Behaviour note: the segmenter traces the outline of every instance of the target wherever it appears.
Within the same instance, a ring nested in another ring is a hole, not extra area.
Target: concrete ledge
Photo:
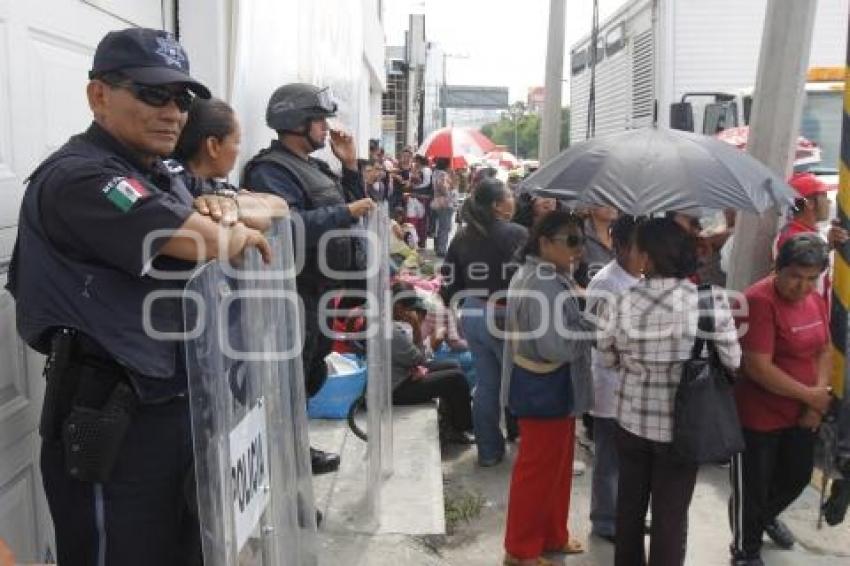
[[[437,414],[434,404],[393,408],[394,459],[392,475],[386,480],[382,491],[379,524],[370,523],[367,511],[367,444],[353,435],[348,428],[346,421],[310,421],[310,445],[324,450],[339,453],[342,459],[338,472],[315,477],[314,484],[316,505],[324,515],[324,523],[320,530],[320,537],[353,533],[421,535],[446,533],[443,503],[443,487]],[[360,424],[365,430],[365,421]]]

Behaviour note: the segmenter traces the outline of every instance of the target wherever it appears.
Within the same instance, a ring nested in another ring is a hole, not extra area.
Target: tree
[[[536,159],[538,154],[538,147],[540,124],[540,118],[538,114],[524,113],[518,119],[516,125],[517,151],[517,157],[525,159]],[[503,145],[513,152],[514,144],[514,121],[508,112],[505,112],[499,121],[484,125],[480,130],[497,145]],[[561,148],[563,149],[569,146],[570,115],[570,108],[565,106],[562,110],[562,121]]]

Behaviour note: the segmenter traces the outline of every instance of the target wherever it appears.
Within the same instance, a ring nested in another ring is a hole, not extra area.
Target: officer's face
[[[326,140],[329,132],[329,128],[327,120],[323,118],[319,119],[314,119],[309,122],[308,128],[308,136],[311,142],[313,148],[317,150],[323,148],[326,144]]]
[[[163,157],[170,155],[174,149],[178,138],[187,118],[187,114],[180,111],[173,100],[161,107],[154,107],[139,100],[126,88],[114,87],[94,79],[88,84],[87,93],[90,106],[97,122],[122,143],[135,152],[142,158]],[[183,88],[175,84],[175,89]]]

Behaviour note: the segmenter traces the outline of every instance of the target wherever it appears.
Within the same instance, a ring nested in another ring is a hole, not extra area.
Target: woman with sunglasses
[[[199,212],[227,225],[233,224],[238,221],[252,228],[264,230],[270,226],[270,216],[278,216],[285,205],[279,197],[237,189],[226,181],[236,162],[239,153],[241,140],[241,127],[233,109],[225,102],[217,98],[203,99],[194,99],[189,108],[187,121],[178,140],[173,156],[178,162],[173,165],[182,166],[184,181],[195,197],[195,207]]]
[[[548,565],[554,563],[542,557],[543,553],[577,554],[584,551],[582,543],[570,537],[567,526],[573,470],[575,431],[575,416],[590,409],[592,396],[592,384],[590,370],[590,328],[583,320],[578,286],[572,276],[582,257],[585,239],[581,218],[567,211],[553,211],[542,217],[533,228],[523,251],[524,262],[512,279],[508,293],[506,325],[507,339],[507,369],[510,373],[508,407],[518,419],[521,438],[511,480],[505,541],[505,565]]]

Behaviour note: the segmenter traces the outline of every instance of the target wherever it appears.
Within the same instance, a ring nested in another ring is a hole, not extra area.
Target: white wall
[[[359,155],[366,155],[369,137],[380,137],[380,95],[385,88],[384,35],[378,15],[377,0],[287,0],[181,0],[181,41],[189,52],[194,74],[208,82],[216,96],[226,99],[235,109],[242,123],[243,139],[240,161],[232,179],[238,178],[238,169],[258,150],[268,145],[274,134],[265,124],[265,108],[270,95],[277,87],[290,82],[306,82],[329,87],[339,105],[338,118],[331,124],[350,131],[357,141]],[[323,150],[320,156],[334,162],[329,151]]]

